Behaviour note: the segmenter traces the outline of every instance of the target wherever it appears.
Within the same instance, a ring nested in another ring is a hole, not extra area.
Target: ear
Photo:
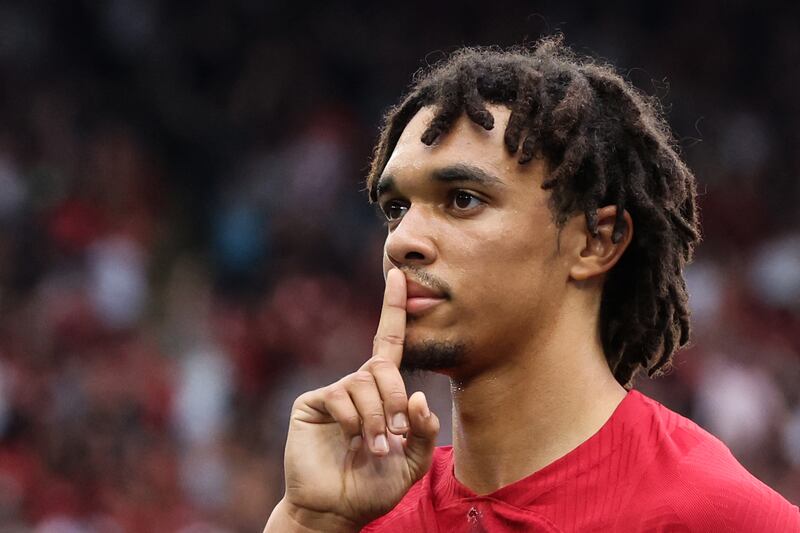
[[[621,229],[621,234],[615,243],[613,235],[617,211],[616,206],[607,206],[597,210],[597,235],[592,235],[588,228],[584,216],[580,217],[583,222],[583,237],[581,241],[583,246],[570,269],[570,278],[577,281],[582,281],[602,275],[610,270],[618,261],[630,243],[633,233],[633,226],[631,216],[627,211],[622,212],[626,227]]]

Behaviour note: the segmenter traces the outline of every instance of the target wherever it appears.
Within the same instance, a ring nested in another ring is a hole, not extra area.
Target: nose
[[[432,217],[428,216],[424,207],[412,204],[399,223],[388,235],[385,242],[385,258],[396,267],[409,266],[422,266],[431,264],[436,260],[437,251],[433,235],[434,227]]]

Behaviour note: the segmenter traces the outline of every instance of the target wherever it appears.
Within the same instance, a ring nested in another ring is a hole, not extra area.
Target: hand
[[[295,529],[354,530],[391,510],[430,466],[440,420],[430,412],[424,393],[418,392],[408,398],[399,368],[402,357],[406,318],[406,280],[401,270],[393,269],[388,272],[381,316],[373,347],[373,355],[359,370],[326,387],[303,394],[294,402],[285,453],[286,494],[267,524],[267,530],[294,525]]]

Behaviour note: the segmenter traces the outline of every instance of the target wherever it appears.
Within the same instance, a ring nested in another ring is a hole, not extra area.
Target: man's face
[[[471,373],[530,351],[552,317],[558,312],[568,278],[569,260],[559,254],[557,244],[558,232],[548,205],[549,193],[540,188],[546,166],[541,159],[522,165],[504,147],[503,136],[510,112],[504,106],[489,106],[495,118],[495,129],[487,131],[463,116],[431,147],[419,140],[434,114],[431,108],[423,108],[405,128],[378,183],[379,205],[390,220],[383,258],[384,274],[395,265],[405,271],[409,282],[408,319],[403,363],[405,367],[441,370],[449,374]]]

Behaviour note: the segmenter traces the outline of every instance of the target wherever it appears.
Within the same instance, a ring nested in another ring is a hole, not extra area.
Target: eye
[[[408,209],[408,205],[404,204],[404,203],[397,200],[391,200],[382,206],[382,210],[387,220],[397,220],[401,218],[405,213]]]
[[[452,205],[458,210],[464,211],[465,210],[470,210],[478,207],[484,203],[481,199],[469,192],[462,190],[458,190],[453,194],[452,201]]]

